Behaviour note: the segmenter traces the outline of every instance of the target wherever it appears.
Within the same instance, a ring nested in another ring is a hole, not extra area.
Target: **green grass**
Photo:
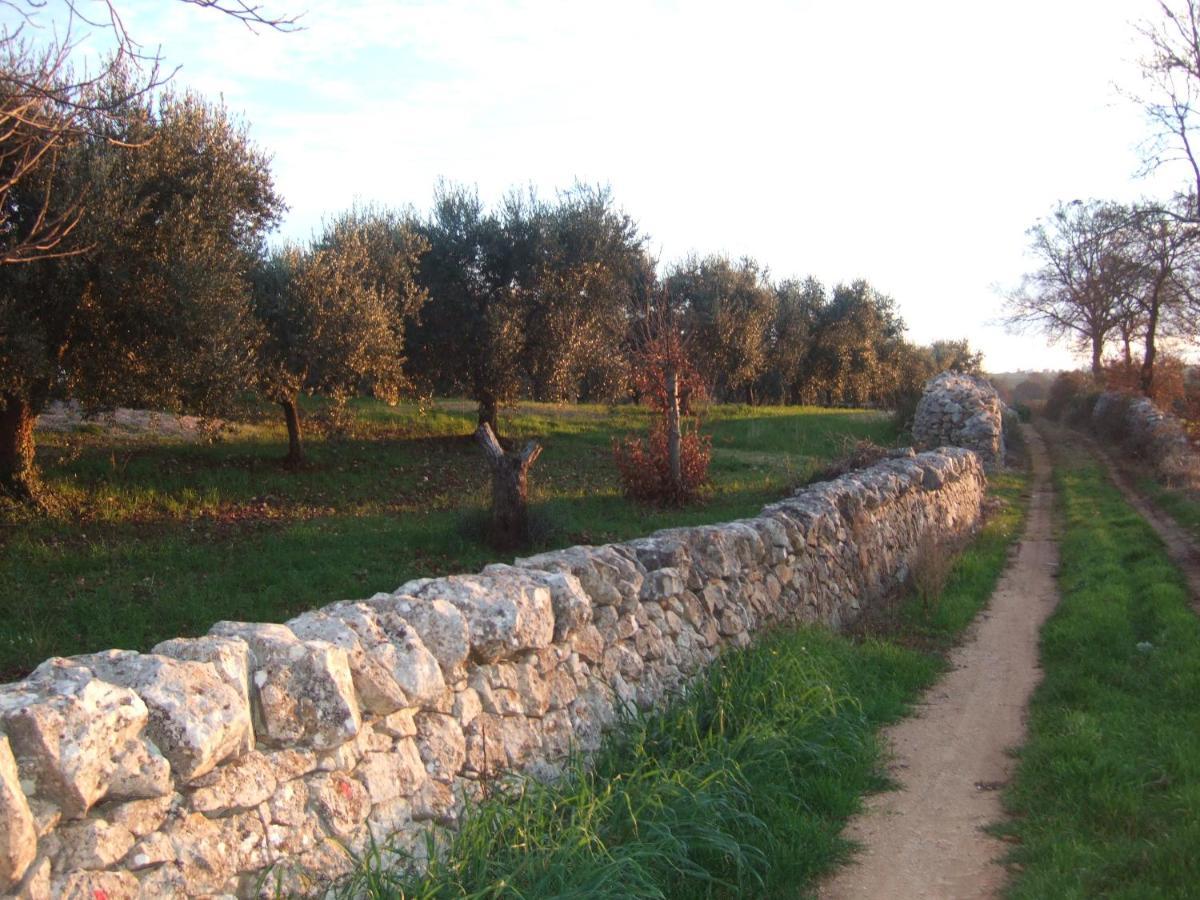
[[[480,539],[488,501],[488,475],[473,439],[474,411],[466,401],[445,401],[426,409],[367,401],[355,404],[352,431],[342,439],[309,438],[310,467],[291,473],[278,464],[287,446],[282,426],[268,408],[262,421],[239,426],[216,443],[184,443],[176,439],[114,436],[91,426],[69,434],[38,433],[40,465],[60,511],[47,518],[32,518],[11,507],[0,509],[0,681],[16,678],[47,657],[114,648],[144,649],[165,638],[203,633],[218,619],[281,621],[313,606],[393,588],[409,578],[475,570],[497,557]],[[518,440],[536,436],[546,449],[530,475],[536,549],[625,539],[671,525],[710,523],[755,514],[857,438],[889,445],[897,435],[887,417],[871,412],[801,408],[712,407],[704,421],[713,439],[712,487],[703,505],[685,510],[646,509],[621,497],[610,451],[612,437],[645,429],[647,413],[637,407],[522,405],[502,417],[501,432]]]
[[[944,668],[944,657],[932,647],[947,648],[988,599],[1022,523],[1026,478],[1018,472],[997,478],[996,507],[986,526],[958,560],[943,595],[933,604],[900,603],[893,619],[904,623],[903,642],[883,638],[882,620],[873,619],[876,635],[834,635],[817,628],[778,632],[746,650],[725,653],[689,693],[660,715],[636,716],[609,736],[590,771],[577,761],[562,781],[549,785],[529,782],[469,809],[461,829],[423,875],[404,875],[385,846],[366,856],[342,894],[375,898],[622,897],[795,897],[808,895],[819,876],[844,860],[852,849],[840,836],[847,818],[860,808],[862,794],[884,788],[878,727],[899,717]],[[916,634],[924,649],[905,645]]]
[[[1139,479],[1139,490],[1152,499],[1155,505],[1167,513],[1195,539],[1200,541],[1200,492],[1168,487],[1150,478]]]
[[[1127,504],[1099,467],[1069,451],[1056,464],[1056,482],[1065,523],[1060,564],[1061,603],[1042,632],[1041,656],[1045,676],[1031,703],[1028,742],[1020,752],[1018,772],[1005,800],[1015,818],[1001,829],[1018,842],[1011,857],[1019,873],[1009,888],[1011,897],[1195,897],[1200,883],[1200,682],[1200,621],[1191,609],[1185,584],[1151,529]]]

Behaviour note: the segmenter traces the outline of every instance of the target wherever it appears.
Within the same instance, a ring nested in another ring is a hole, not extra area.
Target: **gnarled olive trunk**
[[[484,451],[491,469],[493,490],[490,541],[496,549],[507,550],[525,546],[529,540],[528,497],[528,471],[541,453],[542,447],[531,440],[520,453],[505,453],[488,423],[479,424],[475,435]]]
[[[494,435],[498,435],[498,403],[494,395],[485,393],[478,398],[477,422],[478,426],[487,425]]]
[[[22,502],[37,502],[40,492],[40,481],[35,463],[34,427],[35,417],[30,404],[26,399],[10,394],[2,394],[0,398],[0,493]]]
[[[288,432],[289,449],[284,461],[287,466],[299,466],[306,460],[302,441],[301,426],[296,397],[278,401],[283,409]]]

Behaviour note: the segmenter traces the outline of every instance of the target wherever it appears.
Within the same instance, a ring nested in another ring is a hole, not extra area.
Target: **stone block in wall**
[[[418,600],[442,600],[457,608],[466,620],[470,637],[472,657],[481,662],[491,662],[510,657],[524,650],[549,646],[553,639],[554,619],[550,590],[533,578],[522,576],[519,569],[503,574],[446,577],[403,586],[400,590]]]
[[[254,736],[249,707],[240,692],[220,677],[213,666],[206,663],[180,660],[165,656],[116,650],[76,657],[73,661],[86,667],[106,681],[134,690],[146,705],[148,712],[147,734],[168,760],[176,778],[185,783],[212,770],[221,761],[254,748]]]
[[[0,891],[7,891],[20,882],[36,857],[38,837],[28,801],[21,786],[16,764],[7,738],[0,735]]]
[[[620,606],[626,599],[639,594],[644,572],[635,561],[612,545],[595,547],[578,546],[515,560],[514,566],[523,569],[566,573],[574,576],[594,607]]]
[[[466,619],[456,607],[444,600],[426,598],[418,599],[404,592],[402,588],[393,594],[377,594],[367,601],[368,605],[385,612],[397,615],[415,629],[428,650],[432,653],[442,670],[444,679],[451,682],[460,678],[470,651],[470,634]],[[421,583],[426,584],[432,581],[425,578]]]
[[[252,674],[254,723],[259,739],[274,745],[293,745],[321,750],[335,747],[357,736],[361,723],[361,715],[346,650],[323,641],[301,641],[286,626],[260,623],[219,622],[209,632],[214,635],[239,638],[247,643],[251,651],[254,669]]]
[[[0,687],[0,728],[7,736],[22,779],[32,797],[55,805],[66,819],[80,818],[99,800],[118,793],[130,798],[152,792],[170,793],[169,770],[159,751],[144,741],[143,734],[149,715],[145,704],[134,691],[97,679],[89,669],[57,657],[44,663],[25,681]]]
[[[286,623],[298,639],[328,642],[345,650],[356,690],[363,709],[375,715],[387,715],[401,708],[433,704],[444,692],[446,687],[441,667],[435,657],[426,647],[417,630],[394,611],[351,602],[335,604],[303,614]]]

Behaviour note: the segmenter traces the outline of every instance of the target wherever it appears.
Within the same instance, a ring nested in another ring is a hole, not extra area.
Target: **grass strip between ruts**
[[[1016,818],[999,830],[1017,842],[1010,857],[1017,873],[1008,890],[1012,897],[1194,897],[1200,889],[1200,685],[1200,622],[1188,606],[1188,591],[1158,538],[1125,501],[1100,468],[1067,449],[1056,462],[1056,485],[1064,518],[1060,571],[1061,603],[1042,631],[1041,654],[1044,678],[1031,703],[1029,740],[1020,752],[1018,771],[1005,801]]]
[[[636,716],[612,733],[589,769],[578,762],[555,784],[525,782],[519,790],[495,796],[469,809],[459,830],[423,875],[405,875],[379,847],[362,861],[352,882],[342,886],[346,895],[388,898],[508,897],[796,897],[809,892],[818,876],[846,858],[851,848],[839,835],[846,820],[860,807],[862,794],[885,787],[877,729],[901,716],[944,667],[943,657],[884,639],[851,639],[815,627],[772,634],[745,651],[725,653],[690,691],[662,714]],[[922,645],[948,645],[989,598],[1023,519],[1025,476],[1005,475],[997,479],[999,504],[981,533],[961,557],[938,604],[904,611],[909,625],[922,631]]]

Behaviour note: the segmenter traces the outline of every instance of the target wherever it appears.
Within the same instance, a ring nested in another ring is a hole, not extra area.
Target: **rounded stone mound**
[[[948,445],[967,448],[979,454],[986,468],[993,469],[1003,464],[1005,452],[1003,433],[1004,405],[992,384],[984,378],[958,372],[944,372],[929,380],[926,384],[914,418],[913,439],[918,448],[927,449]]]

